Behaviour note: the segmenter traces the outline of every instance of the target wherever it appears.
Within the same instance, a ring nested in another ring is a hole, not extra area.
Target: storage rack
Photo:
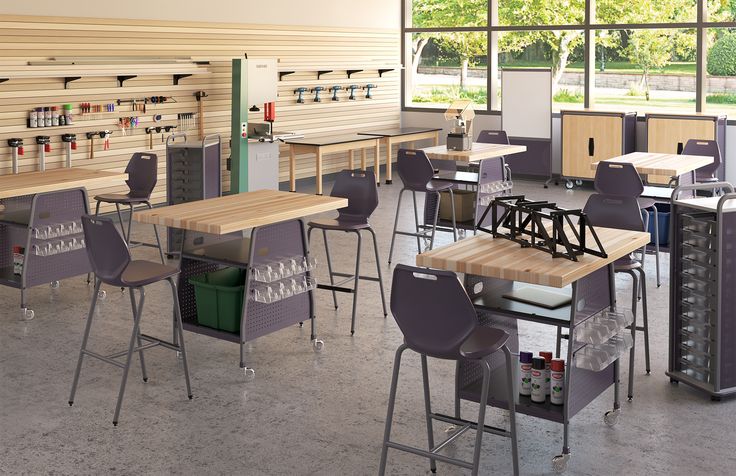
[[[736,286],[736,246],[733,238],[736,234],[736,197],[732,184],[724,182],[716,184],[697,184],[678,187],[673,193],[670,262],[670,331],[668,375],[673,383],[681,382],[706,392],[715,401],[726,395],[736,394],[736,300],[733,291]],[[679,198],[685,191],[712,191],[714,187],[724,190],[725,195],[705,198]]]
[[[171,134],[166,140],[167,182],[167,204],[172,205],[210,198],[222,196],[221,179],[221,135],[206,135],[201,142],[187,141],[187,132]],[[167,249],[169,254],[181,248],[181,231],[173,228],[168,228],[167,237],[168,244]],[[177,143],[177,139],[183,140]]]
[[[28,308],[25,292],[28,288],[48,283],[54,288],[58,287],[59,280],[88,273],[91,269],[84,245],[80,217],[89,213],[87,193],[84,188],[59,191],[2,199],[5,209],[0,215],[0,285],[20,289],[22,319],[33,319],[34,311]],[[24,246],[24,261],[21,275],[14,274],[13,265],[13,246]],[[48,244],[52,247],[60,246],[63,240],[65,249],[55,249],[53,254],[48,254],[43,250]],[[49,237],[41,232],[51,226],[55,236]],[[72,227],[66,227],[72,223],[76,224]],[[76,245],[70,245],[76,239]]]

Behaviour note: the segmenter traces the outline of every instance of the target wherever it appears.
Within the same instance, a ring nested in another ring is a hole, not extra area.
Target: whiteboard
[[[540,69],[504,69],[501,73],[502,102],[501,106],[502,128],[510,137],[535,138],[551,140],[552,132],[552,70],[548,68]]]

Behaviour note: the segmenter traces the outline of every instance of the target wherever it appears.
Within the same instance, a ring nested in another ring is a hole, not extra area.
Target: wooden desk
[[[363,132],[357,133],[360,135],[373,136],[378,137],[385,146],[386,150],[386,184],[392,184],[392,145],[409,142],[409,148],[414,149],[414,142],[416,141],[429,139],[433,140],[435,147],[439,142],[439,132],[443,129],[439,128],[405,127]]]
[[[651,236],[647,233],[605,228],[595,228],[608,258],[604,259],[590,255],[582,255],[577,262],[562,258],[554,258],[546,252],[529,248],[523,248],[517,243],[501,238],[496,238],[484,233],[416,256],[416,264],[420,266],[448,270],[480,276],[560,288],[564,287],[585,276],[640,248],[649,243]]]
[[[0,199],[30,195],[46,192],[50,192],[81,187],[102,186],[111,184],[122,183],[129,177],[126,173],[109,172],[82,168],[64,168],[39,172],[31,172],[0,176]]]
[[[316,182],[316,195],[323,195],[322,174],[322,164],[323,156],[327,154],[345,152],[349,152],[350,169],[354,168],[353,152],[361,149],[361,169],[366,170],[366,148],[373,148],[375,157],[374,165],[377,184],[380,185],[380,139],[376,137],[361,136],[357,134],[330,136],[290,139],[284,142],[290,146],[290,191],[294,192],[296,188],[296,154],[314,154],[316,158],[315,172]]]
[[[478,143],[474,142],[470,151],[460,151],[448,150],[445,145],[426,148],[422,149],[426,154],[430,160],[450,160],[458,162],[477,162],[486,159],[501,157],[527,151],[526,146],[520,145],[507,145]]]
[[[605,162],[620,162],[633,164],[637,171],[643,175],[655,175],[664,176],[675,178],[708,165],[714,162],[713,157],[688,155],[667,154],[660,153],[635,152],[605,160]],[[591,163],[591,167],[595,170],[599,162]]]
[[[346,207],[348,203],[347,199],[267,190],[260,190],[151,209],[134,213],[133,219],[142,223],[160,225],[193,231],[221,235],[294,219]]]

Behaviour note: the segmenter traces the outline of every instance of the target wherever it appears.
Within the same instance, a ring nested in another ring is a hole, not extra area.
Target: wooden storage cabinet
[[[647,134],[647,152],[680,154],[689,139],[714,140],[718,142],[721,154],[721,167],[717,170],[717,175],[721,181],[725,179],[725,150],[726,116],[722,115],[692,114],[688,115],[668,114],[646,114]],[[658,184],[668,184],[671,177],[649,176],[647,182]]]
[[[561,111],[562,131],[562,177],[568,179],[567,185],[570,189],[572,185],[571,179],[593,179],[596,171],[591,167],[592,163],[605,160],[635,151],[636,129],[636,112],[611,112],[578,110],[576,111]]]

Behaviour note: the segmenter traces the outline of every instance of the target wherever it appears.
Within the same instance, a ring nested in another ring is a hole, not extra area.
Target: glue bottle
[[[544,403],[546,399],[545,388],[545,368],[546,366],[545,359],[541,357],[534,357],[532,363],[531,386],[531,401],[537,403]]]
[[[528,352],[519,352],[519,371],[520,379],[519,394],[527,396],[531,395],[532,390],[531,385],[532,357],[532,353]]]
[[[550,364],[550,379],[552,388],[552,392],[549,396],[549,400],[552,405],[563,405],[565,402],[565,361],[561,359],[554,359]]]
[[[549,396],[551,392],[550,389],[550,367],[553,355],[552,352],[539,352],[539,356],[545,359],[545,370],[544,374],[545,378],[545,394]]]

